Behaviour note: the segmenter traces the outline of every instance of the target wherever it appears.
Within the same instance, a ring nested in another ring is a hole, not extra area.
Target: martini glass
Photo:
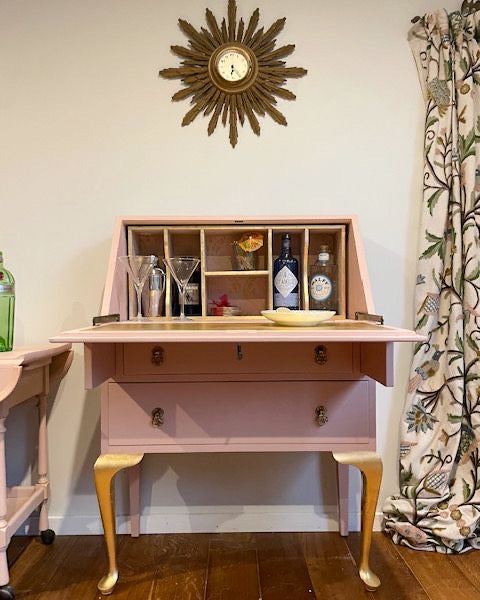
[[[118,257],[120,261],[125,267],[133,282],[137,297],[137,315],[134,320],[142,320],[141,296],[144,284],[152,269],[157,264],[157,257],[153,255],[146,256],[134,255],[130,255],[126,256],[120,256]]]
[[[191,257],[173,257],[169,258],[165,258],[164,260],[176,282],[179,290],[180,304],[181,309],[179,320],[188,320],[185,316],[184,308],[185,304],[185,294],[187,285],[193,273],[200,262],[199,258]]]

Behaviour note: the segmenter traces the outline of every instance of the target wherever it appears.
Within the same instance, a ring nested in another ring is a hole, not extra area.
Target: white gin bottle
[[[291,247],[291,242],[289,234],[282,235],[282,248],[280,256],[274,261],[273,270],[273,288],[274,296],[273,301],[274,309],[281,307],[285,307],[294,310],[299,310],[299,291],[298,268],[298,260],[292,256]]]
[[[315,310],[329,310],[338,311],[338,297],[337,274],[336,267],[332,261],[328,246],[322,244],[317,261],[310,269],[309,288],[309,293],[310,309]]]

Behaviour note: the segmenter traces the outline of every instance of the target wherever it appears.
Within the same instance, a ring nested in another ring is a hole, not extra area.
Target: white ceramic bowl
[[[335,315],[335,311],[319,310],[298,310],[279,309],[275,310],[267,310],[261,311],[261,314],[268,319],[279,325],[286,326],[315,326],[324,321],[329,319]]]

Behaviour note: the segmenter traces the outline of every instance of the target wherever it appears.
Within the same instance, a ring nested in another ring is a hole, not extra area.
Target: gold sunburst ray
[[[218,100],[213,114],[210,120],[208,127],[208,136],[212,135],[217,125],[223,106],[225,99],[225,95],[222,91]]]
[[[270,42],[266,45],[261,45],[256,51],[256,55],[259,60],[264,54],[268,54],[269,52],[273,51],[276,45],[276,39],[275,39],[271,42]]]
[[[194,83],[188,87],[185,87],[176,92],[172,97],[172,101],[179,101],[185,99],[206,85],[207,82],[205,80],[201,80]]]
[[[251,45],[252,49],[259,48],[263,45],[269,42],[278,34],[282,31],[284,27],[286,22],[286,18],[284,17],[277,20],[263,35],[258,41],[257,43],[253,43],[253,40]]]
[[[237,32],[236,37],[237,38],[235,38],[237,42],[242,42],[244,30],[244,23],[243,18],[240,18]]]
[[[208,116],[216,106],[219,99],[221,93],[220,90],[216,90],[214,95],[210,101],[205,109],[204,114],[204,116]]]
[[[207,39],[203,36],[189,23],[183,19],[179,19],[178,22],[180,28],[187,37],[190,45],[198,52],[203,53],[207,56],[212,49],[207,41]]]
[[[237,0],[228,0],[227,17],[219,22],[211,10],[207,8],[205,15],[207,27],[197,29],[184,19],[178,19],[180,29],[188,39],[188,47],[172,44],[171,51],[181,59],[180,67],[161,69],[160,75],[168,79],[180,79],[183,87],[172,95],[172,100],[178,101],[190,98],[191,107],[183,118],[182,126],[186,126],[193,122],[199,114],[209,116],[208,135],[212,135],[220,119],[225,127],[228,123],[230,144],[234,148],[238,141],[238,122],[242,127],[247,120],[254,134],[260,135],[260,125],[256,115],[270,117],[278,124],[286,126],[288,121],[276,107],[278,98],[285,100],[295,100],[296,96],[284,86],[288,78],[303,77],[307,72],[304,68],[288,67],[283,59],[292,54],[296,47],[293,43],[275,49],[278,35],[284,30],[286,17],[277,19],[269,28],[259,27],[260,13],[258,7],[251,15],[246,26],[242,16],[237,22]],[[249,70],[247,75],[238,73],[237,82],[234,81],[234,59],[230,79],[224,74],[220,74],[218,58],[229,51],[244,57]]]
[[[226,22],[225,18],[223,18],[221,24],[221,30],[223,43],[227,43],[228,39],[228,35]]]
[[[216,18],[210,9],[206,8],[206,21],[212,35],[215,39],[218,45],[223,44],[221,33]]]
[[[224,103],[224,106],[222,116],[222,122],[223,126],[225,126],[227,122],[229,106],[229,96],[226,96]]]
[[[295,100],[296,96],[291,91],[286,88],[277,86],[277,85],[271,83],[267,80],[262,80],[260,85],[262,85],[273,94],[284,99],[289,100]]]
[[[242,128],[245,120],[245,111],[243,106],[242,95],[243,94],[238,94],[236,98],[237,106],[237,111],[240,122],[242,126]]]
[[[253,13],[249,21],[249,23],[243,41],[243,43],[247,45],[256,29],[259,21],[259,17],[260,13],[258,7]]]
[[[236,17],[237,9],[235,0],[229,0],[228,7],[228,40],[231,42],[235,41],[236,29]]]
[[[264,99],[268,100],[271,104],[276,104],[277,102],[276,98],[267,90],[263,87],[261,83],[257,82],[256,82],[254,86],[254,89],[257,94],[258,95]]]
[[[260,54],[258,57],[259,62],[274,60],[287,57],[294,52],[295,48],[295,44],[290,44],[281,47],[276,50],[264,54]]]
[[[215,48],[219,45],[218,44],[210,32],[211,31],[209,31],[203,27],[201,27],[201,31],[204,36],[208,39],[211,45]]]
[[[264,28],[262,26],[260,29],[256,31],[254,35],[248,44],[245,44],[249,47],[253,50],[254,50],[257,41],[262,37],[264,32]]]

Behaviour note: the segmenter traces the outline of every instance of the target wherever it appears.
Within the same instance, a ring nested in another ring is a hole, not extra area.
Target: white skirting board
[[[209,533],[232,532],[293,532],[304,531],[308,532],[339,531],[336,507],[326,510],[316,506],[224,506],[222,507],[190,507],[182,509],[178,507],[164,507],[162,511],[145,513],[141,517],[141,533]],[[49,520],[50,527],[59,535],[95,535],[103,533],[99,514],[88,516],[80,515],[60,516],[50,515]],[[16,533],[29,535],[38,531],[37,518],[32,516]],[[129,533],[129,519],[125,516],[117,516],[117,532],[121,534]],[[350,531],[360,531],[360,512],[352,512],[349,518]],[[375,531],[380,531],[383,517],[382,512],[377,512],[374,527]]]

